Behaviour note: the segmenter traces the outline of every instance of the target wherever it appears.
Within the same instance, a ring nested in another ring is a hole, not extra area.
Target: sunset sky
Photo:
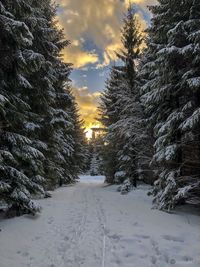
[[[105,80],[108,74],[109,68],[115,59],[115,51],[120,49],[120,30],[122,23],[123,15],[130,0],[56,0],[60,6],[58,16],[60,26],[63,27],[67,38],[71,41],[71,46],[64,51],[64,58],[66,62],[70,62],[74,64],[74,70],[71,76],[73,83],[73,90],[79,105],[82,117],[85,121],[85,126],[88,128],[95,124],[95,118],[97,115],[97,108],[100,94],[104,87]],[[142,27],[146,28],[150,20],[150,14],[148,11],[147,5],[151,5],[155,3],[155,0],[132,0],[131,2],[135,3],[135,7]]]

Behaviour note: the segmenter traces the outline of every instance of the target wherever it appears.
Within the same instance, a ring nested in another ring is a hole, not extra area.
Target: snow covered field
[[[146,195],[148,187],[143,186],[127,195],[123,196],[116,192],[116,186],[106,186],[103,182],[103,177],[82,177],[81,182],[74,186],[66,187],[57,190],[51,199],[40,200],[43,207],[42,214],[35,217],[28,216],[0,221],[0,267],[89,267],[165,267],[169,266],[180,267],[200,267],[200,216],[179,211],[175,214],[169,214],[151,209],[151,201]]]

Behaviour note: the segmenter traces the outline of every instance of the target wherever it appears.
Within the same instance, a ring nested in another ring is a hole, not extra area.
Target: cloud
[[[79,106],[81,116],[85,122],[85,124],[84,124],[86,128],[90,128],[91,126],[97,124],[96,119],[98,111],[97,111],[99,103],[99,99],[101,94],[102,93],[98,92],[91,93],[87,87],[83,87],[79,88],[74,87],[72,90],[73,93]]]
[[[120,30],[122,26],[122,19],[130,0],[55,0],[60,6],[58,15],[59,27],[63,28],[67,39],[71,40],[71,45],[63,51],[64,61],[73,63],[75,68],[87,71],[97,68],[102,68],[109,65],[111,61],[116,59],[115,51],[118,51],[121,47],[121,34]],[[85,122],[85,127],[88,128],[96,124],[97,110],[100,94],[99,92],[91,93],[87,87],[77,88],[74,82],[73,91],[80,109],[80,113]],[[155,4],[155,0],[131,0],[131,2],[136,4],[141,7],[142,10],[137,12],[138,19],[143,29],[146,28],[147,24],[144,19],[144,15],[142,9],[148,12],[147,5]],[[104,70],[99,70],[99,76],[104,76],[105,74]],[[83,76],[83,82],[87,77]],[[93,67],[89,65],[93,63]]]
[[[86,66],[89,64],[93,64],[98,62],[99,58],[97,54],[93,51],[86,51],[83,47],[84,42],[85,42],[84,38],[80,37],[79,39],[73,39],[73,36],[69,35],[66,30],[68,27],[72,27],[73,23],[73,20],[69,19],[64,24],[62,23],[62,19],[60,19],[60,16],[57,16],[57,25],[60,29],[64,29],[65,34],[67,39],[69,39],[71,43],[70,46],[65,49],[63,54],[63,58],[65,62],[68,62],[73,63],[74,67],[78,69]],[[68,13],[71,14],[71,12]],[[72,14],[74,14],[73,11]]]
[[[125,6],[128,7],[130,2],[134,4],[136,4],[143,8],[143,9],[147,10],[148,9],[148,5],[149,6],[156,4],[157,1],[155,0],[125,0]]]
[[[99,59],[97,54],[92,53],[85,51],[82,50],[78,47],[71,46],[70,49],[66,50],[64,54],[64,61],[67,62],[72,62],[75,68],[81,68],[89,64],[93,64],[98,62]]]
[[[72,62],[76,68],[81,68],[90,64],[95,64],[99,67],[109,65],[110,61],[116,59],[115,51],[121,48],[120,35],[120,29],[122,25],[122,16],[125,9],[130,0],[121,1],[119,0],[86,0],[82,1],[78,0],[56,0],[61,6],[59,14],[59,21],[63,28],[68,39],[72,40],[72,45],[65,50],[64,57],[67,62]],[[147,10],[146,6],[155,3],[155,0],[132,0],[130,1],[138,5]],[[85,40],[88,40],[98,48],[99,54],[86,50]],[[138,13],[138,19],[141,23],[144,29],[146,26],[142,13]]]

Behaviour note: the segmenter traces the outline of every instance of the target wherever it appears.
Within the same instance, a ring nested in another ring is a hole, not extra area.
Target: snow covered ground
[[[116,192],[116,186],[106,186],[103,182],[103,177],[81,177],[81,182],[74,186],[64,187],[53,193],[53,198],[40,201],[43,208],[42,214],[35,217],[28,216],[0,221],[0,267],[81,267],[165,267],[169,266],[180,267],[200,267],[200,216],[180,211],[173,214],[169,214],[151,209],[151,202],[147,195],[148,187],[143,186],[127,195],[123,196]]]
[[[91,176],[87,175],[89,176],[81,176],[80,178],[80,182],[85,183],[104,183],[105,179],[105,177],[103,176]]]

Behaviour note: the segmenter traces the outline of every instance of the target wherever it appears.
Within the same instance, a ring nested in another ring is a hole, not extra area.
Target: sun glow
[[[86,129],[85,132],[86,137],[88,140],[92,139],[92,131],[89,127],[89,129]]]
[[[92,128],[98,128],[96,129],[101,128],[101,124],[100,123],[98,124],[99,123],[95,124],[91,123],[89,126],[89,127],[86,128],[85,131],[86,138],[89,140],[91,140],[93,136],[93,133]]]

